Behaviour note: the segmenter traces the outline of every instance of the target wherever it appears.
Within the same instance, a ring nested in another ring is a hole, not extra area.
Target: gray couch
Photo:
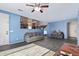
[[[52,38],[59,39],[64,39],[64,34],[65,33],[61,32],[54,31],[51,35]]]
[[[24,40],[28,43],[35,41],[44,39],[44,37],[42,33],[36,32],[32,32],[30,33],[26,33],[24,36]]]

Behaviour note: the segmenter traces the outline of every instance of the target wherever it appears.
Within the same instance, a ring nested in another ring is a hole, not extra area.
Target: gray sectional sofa
[[[32,32],[30,33],[26,33],[24,36],[24,40],[28,43],[35,41],[44,39],[44,37],[42,33],[36,32]]]

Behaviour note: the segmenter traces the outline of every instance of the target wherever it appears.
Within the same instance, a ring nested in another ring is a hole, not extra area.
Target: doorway
[[[8,14],[0,13],[0,46],[4,45],[8,45],[9,43],[9,15]]]
[[[68,25],[68,37],[71,38],[77,38],[77,21],[71,21],[73,22],[69,22]]]

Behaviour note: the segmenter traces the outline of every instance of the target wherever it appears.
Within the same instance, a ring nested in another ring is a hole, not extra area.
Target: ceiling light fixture
[[[42,13],[43,13],[43,8],[47,8],[46,9],[50,6],[48,4],[42,3],[35,3],[33,4],[26,4],[26,6],[34,7],[32,8],[34,9],[30,12],[39,11]]]
[[[40,11],[42,9],[39,7],[35,7],[34,10],[36,11]]]

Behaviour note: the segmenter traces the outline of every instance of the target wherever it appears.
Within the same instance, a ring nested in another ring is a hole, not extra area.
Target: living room
[[[2,18],[0,18],[2,22],[0,22],[1,25],[0,26],[2,29],[0,29],[0,33],[3,33],[0,36],[1,37],[0,46],[0,55],[7,56],[15,56],[17,55],[22,56],[20,55],[29,56],[44,56],[49,55],[47,56],[54,55],[60,55],[56,53],[58,52],[56,51],[60,50],[60,48],[64,45],[65,47],[65,44],[69,45],[70,47],[75,45],[75,46],[79,45],[79,25],[78,27],[79,21],[79,16],[78,11],[79,13],[79,6],[78,8],[79,4],[77,3],[72,3],[74,4],[68,3],[38,3],[0,3],[0,17]],[[79,56],[79,52],[77,52],[79,49],[79,46],[78,49],[75,53],[74,51],[74,54],[70,53],[69,55],[75,55]],[[40,7],[38,6],[42,6],[40,8],[42,9],[33,9],[36,7]],[[30,51],[32,50],[32,52],[28,52]],[[26,49],[28,48],[29,46],[29,49]],[[76,55],[76,52],[78,53]],[[72,49],[74,50],[73,47]],[[76,47],[75,50],[77,49]],[[26,52],[28,53],[23,53]],[[4,37],[3,35],[4,33]],[[26,46],[27,48],[25,48]],[[39,49],[36,49],[37,48]]]

